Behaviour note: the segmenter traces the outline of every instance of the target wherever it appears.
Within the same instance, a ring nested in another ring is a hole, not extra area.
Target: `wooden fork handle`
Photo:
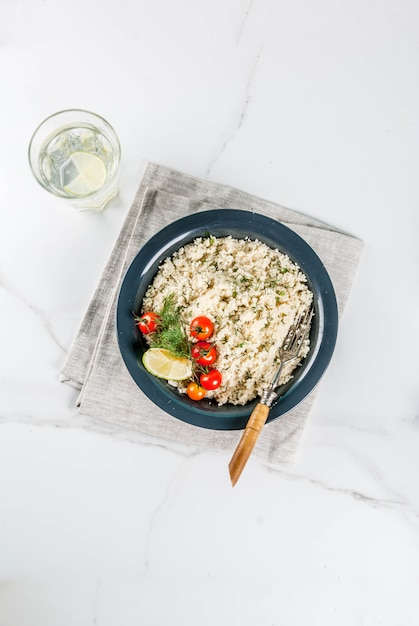
[[[236,484],[248,460],[263,427],[266,422],[270,409],[266,404],[258,403],[252,413],[229,464],[229,470],[232,486]]]

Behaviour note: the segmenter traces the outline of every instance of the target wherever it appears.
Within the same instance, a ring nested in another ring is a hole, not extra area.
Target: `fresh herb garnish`
[[[162,309],[158,314],[160,319],[158,331],[149,336],[149,342],[151,347],[156,348],[167,349],[175,355],[184,358],[190,358],[190,345],[184,328],[180,319],[180,308],[177,304],[175,296],[172,292],[165,298]]]

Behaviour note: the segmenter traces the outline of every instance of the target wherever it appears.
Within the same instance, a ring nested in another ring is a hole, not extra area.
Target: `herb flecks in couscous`
[[[276,370],[278,351],[296,315],[312,303],[313,295],[307,285],[307,278],[289,257],[257,240],[210,236],[197,239],[181,248],[163,262],[145,295],[142,306],[144,311],[160,311],[169,295],[174,293],[175,303],[181,321],[187,328],[192,319],[203,314],[214,320],[215,330],[212,339],[216,344],[218,356],[217,367],[222,374],[222,386],[206,395],[221,405],[226,403],[245,404],[259,395],[270,382]],[[287,382],[292,377],[292,372],[309,350],[309,340],[301,352],[301,358],[284,369],[280,384]],[[183,391],[181,383],[178,390]]]

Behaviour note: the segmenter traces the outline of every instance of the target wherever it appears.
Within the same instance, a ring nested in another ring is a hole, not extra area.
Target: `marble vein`
[[[192,449],[188,446],[164,441],[144,435],[143,433],[125,430],[107,422],[75,414],[71,416],[71,421],[66,419],[60,420],[55,419],[49,420],[40,419],[26,413],[16,413],[11,415],[0,414],[0,425],[10,424],[29,425],[41,428],[48,428],[77,429],[94,433],[103,436],[111,436],[117,440],[136,445],[161,449],[184,460],[188,460],[206,452],[207,451],[197,448]],[[413,518],[414,522],[419,525],[419,512],[415,510],[410,502],[400,494],[392,490],[392,497],[382,498],[372,496],[358,490],[345,487],[332,486],[321,480],[310,478],[302,474],[296,474],[276,467],[264,465],[267,470],[281,476],[284,479],[308,484],[331,493],[347,497],[377,509],[390,509]],[[182,463],[170,480],[162,497],[150,519],[148,537],[150,537],[153,530],[153,525],[160,512],[164,507],[170,492],[170,488],[182,467]],[[145,554],[145,566],[147,571],[149,565],[149,555]],[[375,478],[377,479],[377,473],[373,472]],[[372,470],[366,466],[365,470]]]
[[[378,498],[366,494],[354,489],[343,487],[337,487],[329,485],[320,480],[310,478],[303,475],[289,473],[283,470],[272,467],[267,467],[268,470],[280,475],[286,479],[309,484],[335,494],[346,496],[363,503],[376,509],[389,509],[394,510],[403,514],[410,514],[418,526],[419,524],[419,512],[413,509],[411,503],[401,496],[394,498]]]
[[[150,569],[150,565],[151,559],[150,555],[151,549],[151,539],[155,528],[155,524],[166,505],[170,497],[171,489],[172,485],[176,482],[177,478],[184,466],[183,461],[176,469],[171,477],[168,481],[164,490],[161,498],[151,515],[150,515],[148,527],[145,534],[145,552],[144,557],[145,575],[146,577]],[[186,455],[182,455],[186,461],[197,456],[201,453],[195,450]]]
[[[0,425],[14,424],[23,426],[30,425],[39,428],[68,429],[74,429],[94,433],[95,435],[108,436],[118,441],[131,444],[144,446],[146,448],[157,448],[181,458],[185,459],[195,456],[205,451],[199,448],[192,448],[188,445],[174,442],[167,442],[142,433],[138,431],[122,429],[118,426],[104,420],[97,419],[80,415],[74,410],[69,419],[44,419],[22,412],[17,412],[7,415],[0,413]]]
[[[0,271],[0,287],[2,288],[14,298],[23,303],[39,320],[46,331],[53,341],[65,355],[67,349],[63,346],[54,332],[52,325],[44,311],[43,311],[34,305],[11,283],[4,276]]]
[[[70,421],[45,420],[35,419],[28,415],[15,415],[13,418],[0,414],[0,425],[11,423],[40,427],[78,429],[104,436],[111,436],[120,441],[148,447],[157,447],[177,456],[185,461],[205,453],[207,451],[195,448],[191,450],[189,446],[183,446],[170,442],[166,442],[149,438],[141,433],[123,430],[111,424],[102,421],[75,415]],[[264,465],[267,470],[281,476],[285,480],[289,480],[308,484],[334,494],[344,496],[376,509],[393,510],[411,519],[414,524],[419,525],[419,512],[414,509],[411,503],[398,493],[394,498],[378,498],[367,494],[355,489],[332,486],[321,480],[313,479],[301,474],[295,474],[282,469]],[[170,479],[165,490],[150,519],[146,545],[148,545],[155,521],[167,502],[171,488],[183,466],[182,463]],[[144,558],[146,572],[151,560],[147,551]]]
[[[249,16],[249,14],[252,8],[253,4],[253,0],[250,0],[241,23],[240,27],[236,41],[236,44],[239,44]]]
[[[209,163],[207,168],[206,175],[207,179],[209,177],[212,170],[215,165],[221,157],[229,143],[233,140],[242,127],[244,122],[249,104],[251,100],[251,91],[254,75],[262,53],[262,48],[258,53],[249,75],[245,91],[244,102],[238,115],[237,120],[230,133],[226,138],[218,151]]]

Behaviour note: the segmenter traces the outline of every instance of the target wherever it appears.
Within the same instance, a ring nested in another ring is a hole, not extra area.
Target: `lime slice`
[[[181,381],[191,377],[192,375],[192,363],[189,359],[177,357],[171,352],[169,350],[157,348],[151,348],[143,354],[142,360],[146,370],[155,376],[163,379],[175,381]]]
[[[63,171],[63,177],[67,179],[64,185],[64,190],[77,196],[84,196],[96,191],[103,186],[106,180],[107,174],[105,165],[101,158],[95,154],[79,151],[72,154]]]

